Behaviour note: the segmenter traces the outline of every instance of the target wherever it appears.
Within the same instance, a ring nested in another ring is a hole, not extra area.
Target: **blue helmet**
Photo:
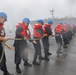
[[[40,19],[36,22],[41,23],[42,23],[42,26],[44,24],[43,20]]]
[[[25,18],[21,21],[28,23],[29,25],[30,21],[29,18]]]
[[[7,22],[7,17],[6,13],[2,12],[0,12],[0,16],[3,17]]]
[[[67,22],[66,22],[63,24],[67,24]]]
[[[52,20],[48,20],[48,24],[53,24],[53,21]]]
[[[61,21],[59,24],[63,25],[63,23]]]

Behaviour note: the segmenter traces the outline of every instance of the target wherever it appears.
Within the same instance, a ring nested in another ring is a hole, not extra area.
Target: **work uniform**
[[[15,40],[14,44],[15,48],[15,64],[18,65],[21,63],[21,59],[23,59],[24,62],[27,62],[28,60],[28,50],[27,49],[28,45],[26,40]],[[30,33],[28,27],[24,25],[21,23],[20,23],[15,27],[17,27],[16,30],[16,38],[23,38],[21,39],[25,38],[23,37],[30,38]]]
[[[36,43],[38,44],[33,43],[33,45],[35,49],[34,58],[33,62],[37,62],[37,59],[39,55],[39,59],[43,59],[43,57],[41,55],[41,50],[40,37],[41,39],[44,33],[41,25],[39,24],[34,24],[34,28],[33,26],[34,30],[33,37],[35,39],[39,39],[34,41],[38,42]]]
[[[74,24],[72,24],[71,27],[72,32],[72,36],[74,36],[75,32],[74,34]]]
[[[64,31],[62,26],[63,25],[60,24],[56,25],[54,32],[55,30],[55,39],[58,46],[57,53],[62,53],[60,52],[61,50],[62,45],[63,47],[62,35],[63,31]]]
[[[5,73],[9,72],[7,71],[7,67],[6,67],[6,57],[5,56],[4,48],[2,43],[3,41],[0,41],[0,60],[2,61],[0,62],[0,68]],[[5,30],[4,30],[3,24],[0,23],[0,37],[5,37]],[[2,60],[1,59],[2,59]]]
[[[48,58],[49,50],[49,35],[52,35],[52,30],[51,25],[46,23],[46,24],[43,25],[44,34],[47,34],[47,36],[44,36],[42,39],[43,46],[44,48],[45,58],[47,59]]]
[[[3,24],[4,24],[4,22],[6,22],[7,21],[7,14],[5,12],[0,12],[0,68],[3,71],[3,75],[13,75],[13,74],[11,74],[8,71],[6,66],[6,56],[5,57],[4,44],[8,40],[8,37],[5,37],[5,30],[4,30],[4,27],[3,27],[4,25]],[[4,43],[3,43],[4,40]],[[2,37],[4,37],[2,38]],[[3,40],[2,40],[3,39]]]
[[[73,37],[72,31],[72,27],[69,23],[70,30],[69,31],[69,39],[72,40],[72,35]]]
[[[70,24],[66,24],[66,25],[68,31],[67,33],[69,44],[71,39],[72,39],[71,32],[71,28]]]
[[[62,35],[64,44],[63,47],[66,48],[68,47],[66,46],[68,43],[68,36],[67,32],[68,32],[66,24],[63,24],[62,26],[64,30],[63,34]]]

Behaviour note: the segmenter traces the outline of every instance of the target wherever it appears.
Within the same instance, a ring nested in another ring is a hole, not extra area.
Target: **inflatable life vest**
[[[0,24],[0,36],[3,37],[5,36],[5,31],[3,25],[4,24]]]
[[[36,38],[41,38],[42,37],[44,33],[42,27],[42,25],[38,24],[34,24],[34,28],[33,26],[34,30],[33,33],[34,31],[33,36]]]
[[[64,32],[67,32],[68,31],[66,25],[67,24],[63,24],[62,26],[64,30]]]
[[[21,26],[23,30],[22,31],[20,34],[23,36],[27,37],[28,39],[30,36],[30,32],[27,25],[26,27],[25,25],[21,23],[17,23],[19,24],[15,27],[19,28],[17,27]],[[17,34],[16,37],[18,37]]]
[[[71,30],[74,30],[74,24],[71,25]]]
[[[0,37],[5,37],[6,33],[5,35],[5,31],[2,23],[0,23]],[[2,42],[1,40],[0,42]]]
[[[50,28],[49,29],[51,33],[50,33],[51,35],[52,31],[51,25],[46,23],[43,27],[44,33],[48,35],[50,34],[46,31],[46,28]]]
[[[60,34],[64,33],[63,32],[63,28],[62,25],[58,24],[55,28],[55,30],[54,31]]]

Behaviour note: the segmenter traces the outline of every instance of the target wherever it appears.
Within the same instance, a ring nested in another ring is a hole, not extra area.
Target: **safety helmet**
[[[21,21],[28,23],[29,25],[30,21],[29,18],[25,18]]]
[[[63,23],[61,21],[59,24],[63,25]]]
[[[53,24],[53,21],[52,20],[48,20],[48,24]]]
[[[0,16],[3,17],[7,22],[7,17],[6,13],[2,12],[0,12]]]
[[[64,22],[64,24],[67,24],[67,22]]]
[[[36,22],[41,23],[42,23],[42,26],[44,24],[43,20],[40,19]]]

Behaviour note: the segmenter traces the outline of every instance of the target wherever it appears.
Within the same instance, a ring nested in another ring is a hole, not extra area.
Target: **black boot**
[[[36,61],[33,61],[33,64],[36,65],[40,65],[40,63]]]
[[[49,61],[48,55],[45,55],[44,59],[48,61]]]
[[[44,60],[44,59],[41,55],[39,58],[40,60]]]
[[[11,74],[8,72],[4,72],[4,74],[2,75],[13,75],[15,74]]]
[[[57,50],[57,54],[59,54],[63,52],[61,50]]]
[[[52,53],[48,52],[48,55],[52,55]]]
[[[26,60],[24,63],[24,66],[31,66],[33,65],[28,62]]]
[[[16,71],[17,73],[21,73],[21,71],[18,64],[17,66],[16,64]]]
[[[65,44],[63,47],[64,48],[68,48]]]

